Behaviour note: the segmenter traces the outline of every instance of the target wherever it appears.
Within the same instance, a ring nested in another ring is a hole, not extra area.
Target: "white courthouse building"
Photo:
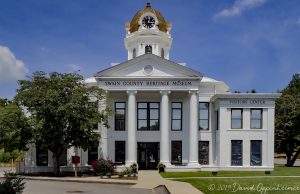
[[[176,63],[170,60],[172,41],[171,31],[172,25],[166,22],[163,16],[148,3],[145,8],[136,13],[131,21],[126,24],[125,47],[128,51],[128,60],[118,64],[114,64],[106,69],[100,71],[90,78],[86,79],[86,84],[97,86],[106,91],[108,101],[100,104],[100,109],[107,105],[113,109],[113,113],[109,118],[109,129],[99,125],[99,131],[102,137],[99,147],[85,151],[75,148],[67,150],[61,162],[62,168],[68,169],[72,166],[70,157],[76,154],[81,157],[81,167],[88,166],[92,160],[102,157],[110,159],[117,164],[119,169],[132,163],[138,163],[140,169],[155,169],[158,162],[165,163],[167,171],[181,171],[200,170],[207,171],[230,170],[252,170],[271,171],[274,166],[274,129],[275,101],[279,94],[273,93],[231,93],[226,83],[205,76],[201,73],[188,67],[188,65]],[[52,169],[52,153],[37,149],[32,145],[26,156],[25,172],[47,171]]]

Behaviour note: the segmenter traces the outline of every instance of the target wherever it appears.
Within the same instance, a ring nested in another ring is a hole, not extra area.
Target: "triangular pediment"
[[[152,54],[146,54],[135,58],[119,64],[103,70],[99,72],[94,76],[97,78],[106,77],[112,77],[116,78],[117,77],[124,78],[126,77],[131,78],[135,77],[156,78],[165,77],[163,78],[171,77],[169,78],[176,77],[188,78],[190,77],[197,78],[197,77],[201,79],[203,77],[202,74],[185,66],[179,64]]]

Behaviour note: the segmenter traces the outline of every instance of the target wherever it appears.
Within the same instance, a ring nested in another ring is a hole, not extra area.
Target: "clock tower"
[[[145,8],[141,10],[136,13],[131,21],[125,24],[126,33],[125,42],[125,47],[128,51],[128,60],[132,59],[136,57],[144,54],[151,53],[166,59],[169,59],[169,53],[172,43],[172,38],[170,33],[171,27],[171,23],[167,23],[162,15],[156,10],[151,7],[150,3],[147,3]]]

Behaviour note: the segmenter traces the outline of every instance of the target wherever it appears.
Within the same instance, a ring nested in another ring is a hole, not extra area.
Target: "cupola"
[[[125,25],[126,32],[125,43],[125,47],[128,51],[128,60],[132,59],[138,56],[145,54],[154,54],[166,59],[169,59],[169,51],[172,43],[172,39],[170,33],[171,27],[172,27],[171,23],[166,22],[165,19],[160,12],[153,8],[150,3],[147,3],[146,6],[135,14],[132,19],[131,22],[127,22]]]

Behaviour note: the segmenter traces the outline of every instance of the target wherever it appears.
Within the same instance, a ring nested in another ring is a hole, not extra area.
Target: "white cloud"
[[[300,16],[296,23],[299,25],[300,25]]]
[[[28,69],[26,68],[24,63],[20,60],[18,60],[8,47],[2,46],[0,44],[0,82],[4,82],[13,81],[21,79],[23,79],[28,71]]]
[[[233,16],[240,15],[243,11],[256,7],[263,5],[267,0],[236,0],[231,8],[225,9],[217,13],[212,17],[216,19],[219,18],[231,17]]]
[[[40,50],[41,52],[46,53],[50,52],[50,49],[46,47],[41,47]]]
[[[68,64],[67,67],[68,67],[72,70],[71,71],[75,72],[76,71],[80,71],[81,69],[82,68],[78,65],[74,64]]]

